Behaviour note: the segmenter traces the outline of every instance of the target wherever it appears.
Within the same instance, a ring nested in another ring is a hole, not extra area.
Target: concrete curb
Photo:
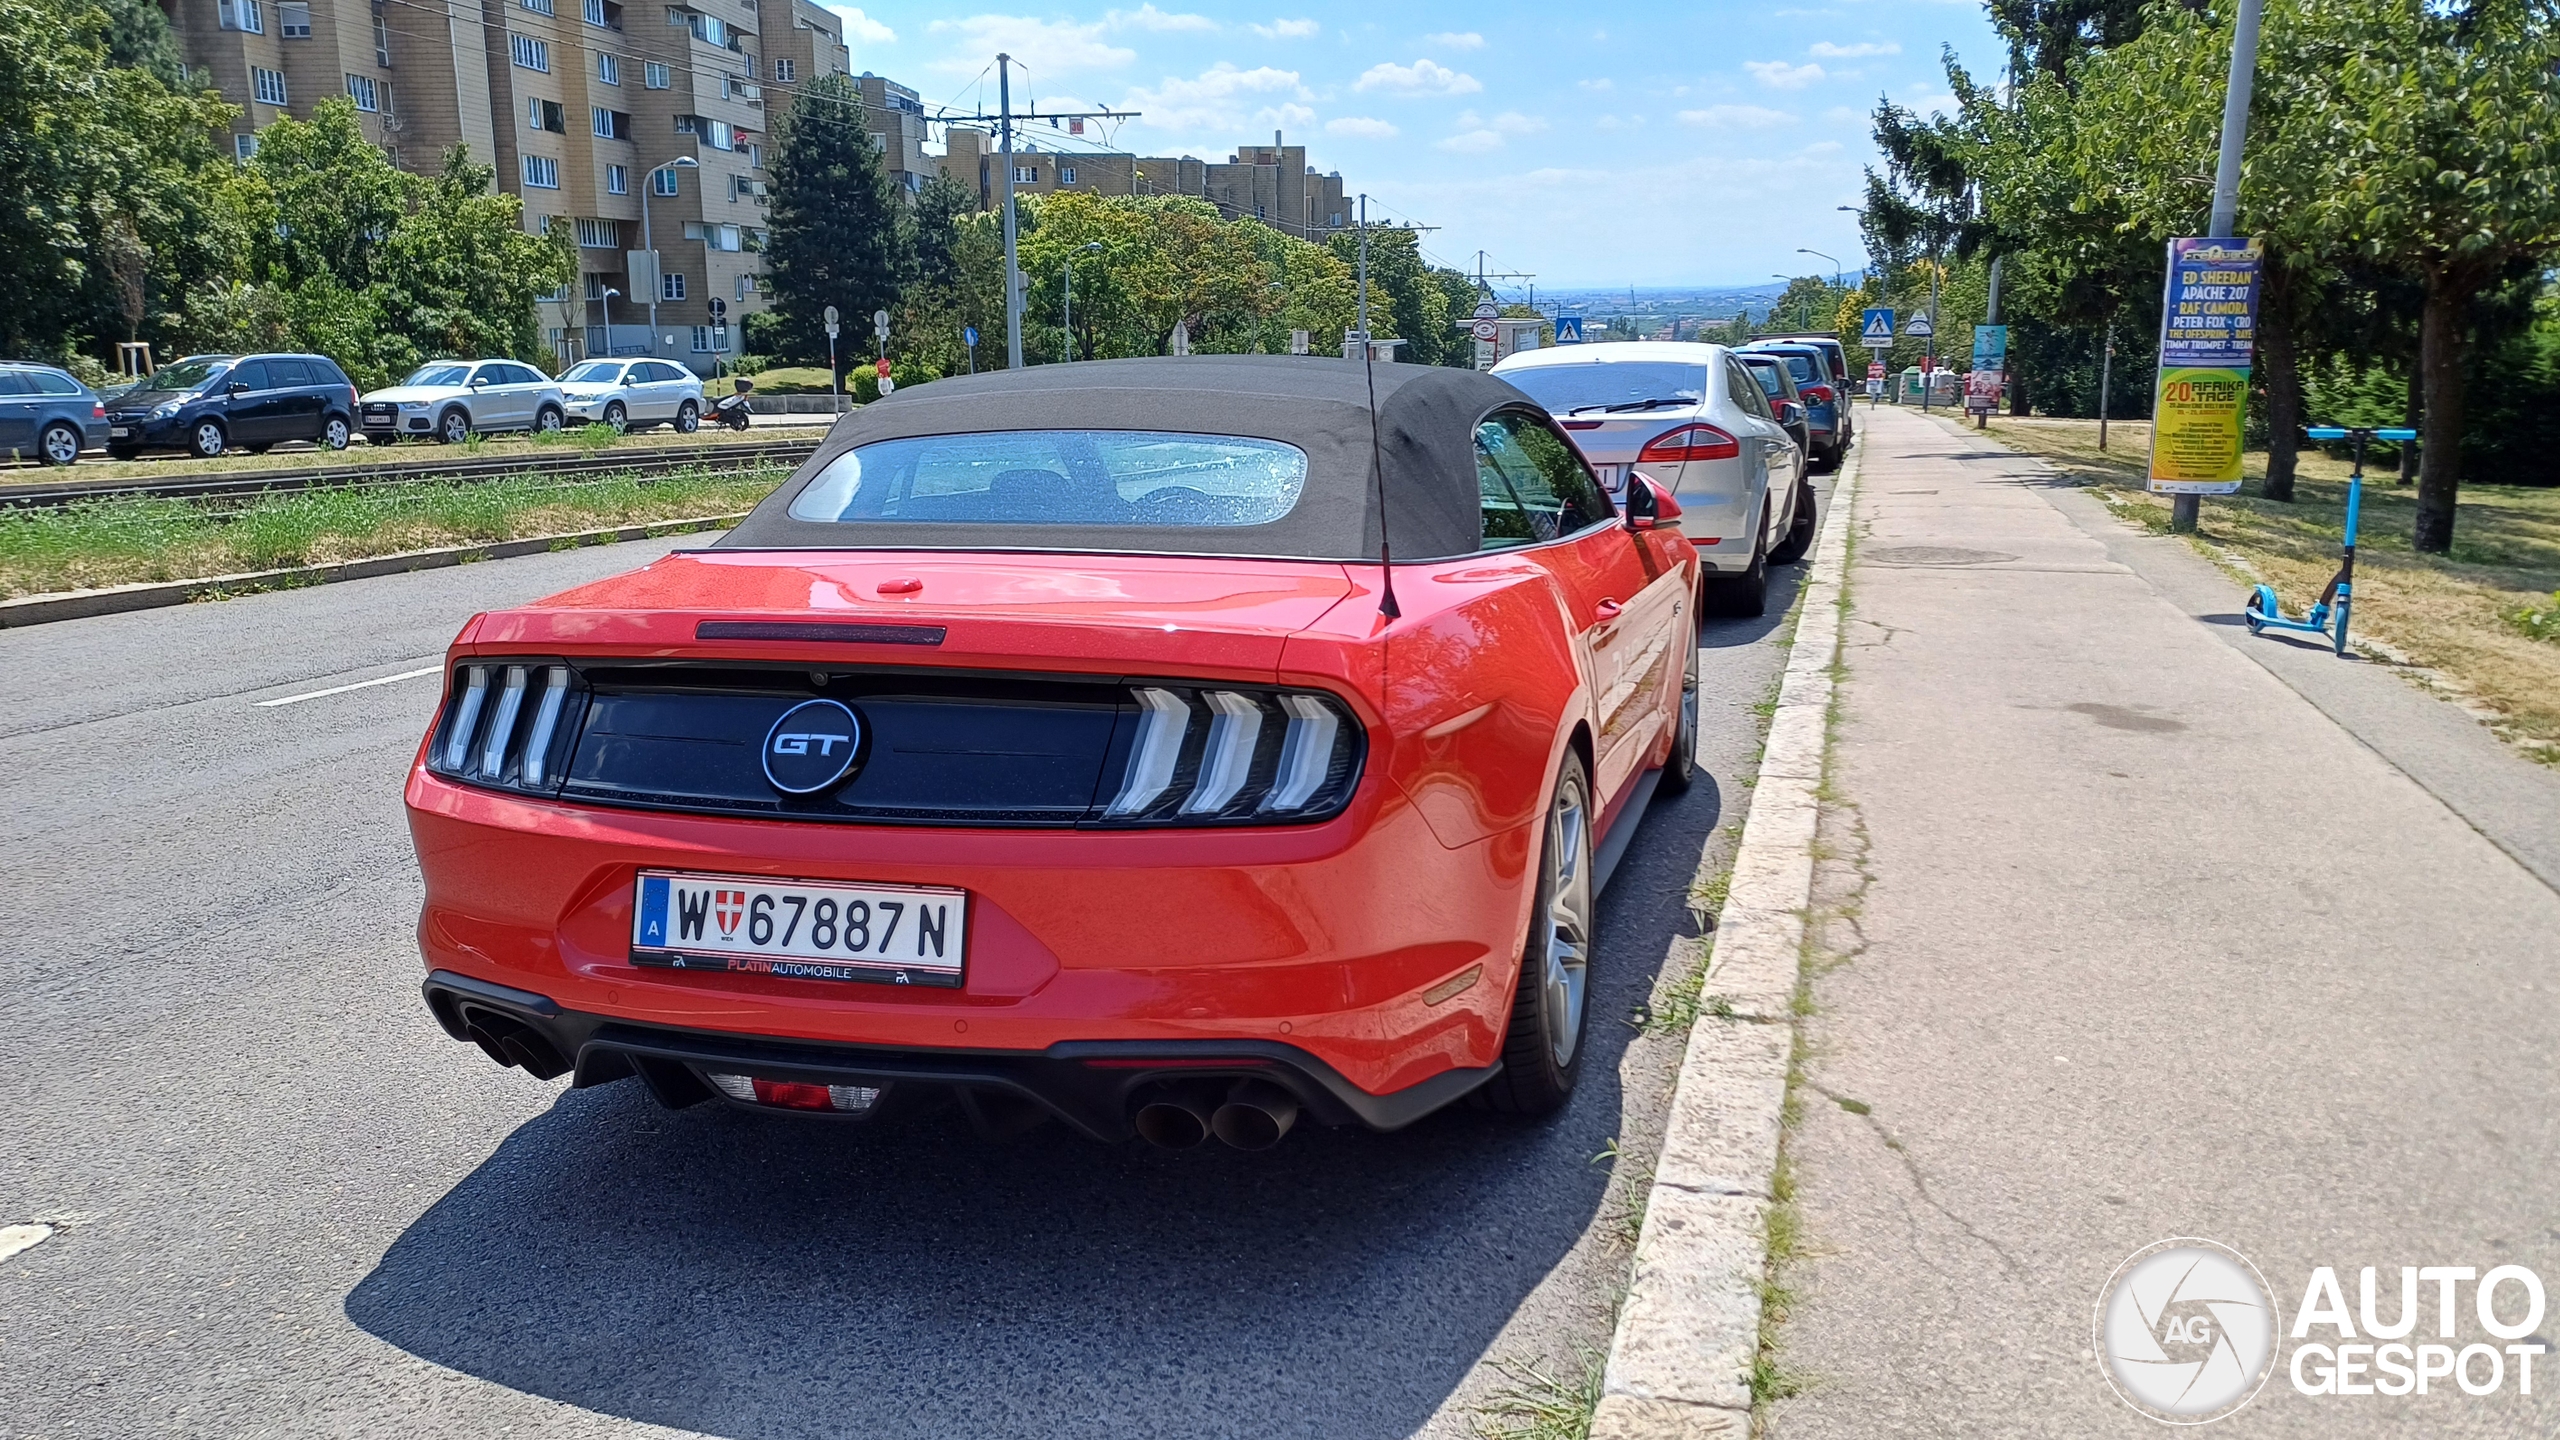
[[[619,542],[732,526],[741,514],[692,518],[475,545],[406,552],[332,564],[288,568],[179,581],[147,583],[84,591],[21,597],[0,601],[0,629],[186,604],[202,598],[221,598],[231,592],[300,587],[537,554],[578,546]]]
[[[1590,1440],[1698,1440],[1749,1435],[1766,1255],[1765,1223],[1775,1173],[1793,1032],[1793,1009],[1815,864],[1812,855],[1842,619],[1842,585],[1861,456],[1853,450],[1830,497],[1715,942],[1706,988],[1712,1007],[1693,1024],[1676,1086]]]

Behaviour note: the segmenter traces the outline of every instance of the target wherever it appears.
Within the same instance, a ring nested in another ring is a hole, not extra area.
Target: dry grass
[[[2397,485],[2395,472],[2369,469],[2362,515],[2352,635],[2381,642],[2413,665],[2441,674],[2522,750],[2546,763],[2560,764],[2560,640],[2540,637],[2531,617],[2549,612],[2560,584],[2560,489],[2467,483],[2462,488],[2451,555],[2422,557],[2410,549],[2415,487]],[[2247,484],[2237,496],[2204,498],[2197,540],[2208,555],[2227,564],[2238,563],[2273,585],[2292,614],[2315,597],[2337,566],[2349,463],[2312,450],[2301,457],[2295,502],[2277,503],[2262,498],[2263,453],[2246,457]],[[2043,457],[2092,487],[2123,518],[2165,534],[2169,502],[2142,489],[2149,426],[2142,422],[2111,422],[2108,452],[2097,450],[2097,421],[1995,418],[1990,435]]]

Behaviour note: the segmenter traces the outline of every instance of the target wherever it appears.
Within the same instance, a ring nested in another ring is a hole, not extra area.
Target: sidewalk
[[[2093,1312],[2111,1272],[2139,1247],[2170,1236],[2210,1236],[2256,1262],[2281,1314],[2274,1376],[2252,1405],[2211,1429],[2230,1436],[2550,1434],[2560,1417],[2560,1355],[2531,1395],[2468,1396],[2439,1379],[2430,1396],[2300,1396],[2287,1378],[2292,1324],[2314,1266],[2336,1267],[2354,1307],[2357,1270],[2382,1266],[2385,1317],[2397,1312],[2399,1266],[2528,1266],[2560,1293],[2560,976],[2560,895],[2376,752],[2125,565],[2060,509],[2030,461],[1891,408],[1864,414],[1865,453],[1824,885],[1852,914],[1824,928],[1840,962],[1814,980],[1802,1122],[1790,1138],[1805,1236],[1780,1361],[1805,1387],[1770,1410],[1773,1437],[2160,1435],[2109,1390],[2092,1349]],[[2455,1345],[2485,1341],[2463,1289]],[[2413,1341],[2433,1338],[2433,1284]],[[2560,1294],[2539,1333],[2560,1335]]]

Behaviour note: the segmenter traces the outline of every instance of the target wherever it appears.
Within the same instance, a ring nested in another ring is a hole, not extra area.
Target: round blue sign
[[[974,327],[964,327],[963,334],[965,344],[972,349],[978,343],[979,337],[978,333]]]
[[[763,742],[762,769],[772,787],[788,795],[802,796],[820,793],[840,783],[853,768],[861,737],[861,721],[850,708],[834,700],[814,699],[793,706],[774,723]]]

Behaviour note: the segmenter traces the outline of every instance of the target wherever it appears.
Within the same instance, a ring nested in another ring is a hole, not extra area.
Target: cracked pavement
[[[2430,792],[2075,520],[2032,464],[1908,414],[1884,410],[1869,428],[1817,907],[1801,1120],[1790,1135],[1804,1257],[1781,1277],[1795,1293],[1776,1359],[1803,1389],[1766,1409],[1775,1440],[1892,1435],[2157,1436],[2159,1429],[2115,1398],[2091,1353],[2099,1292],[2122,1260],[2165,1236],[2211,1236],[2256,1262],[2281,1316],[2274,1377],[2216,1436],[2549,1436],[2560,1413],[2540,1366],[2534,1394],[2304,1397],[2286,1380],[2291,1328],[2314,1266],[2334,1266],[2351,1294],[2361,1266],[2520,1264],[2560,1281],[2560,1220],[2550,1180],[2560,1156],[2560,992],[2550,974],[2560,895]],[[2459,1344],[2483,1340],[2464,1290]]]

